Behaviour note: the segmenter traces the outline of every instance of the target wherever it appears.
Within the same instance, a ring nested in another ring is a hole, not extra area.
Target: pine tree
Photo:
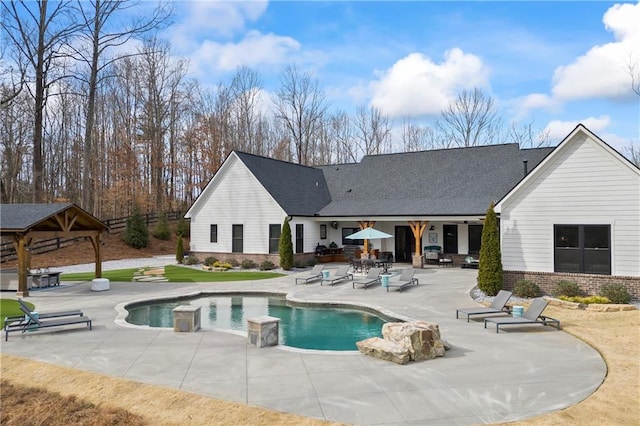
[[[285,270],[290,270],[293,266],[293,247],[291,235],[291,231],[288,216],[283,223],[282,230],[279,242],[279,248],[280,266]]]
[[[492,202],[486,214],[483,228],[479,261],[479,266],[477,282],[479,289],[489,296],[494,296],[502,289],[503,283],[503,272],[501,259],[500,240],[497,218],[494,209],[494,203]]]
[[[132,215],[127,220],[125,231],[123,238],[124,242],[131,247],[138,249],[147,247],[149,242],[149,233],[144,219],[138,209],[135,209]]]
[[[154,230],[153,235],[156,238],[162,240],[169,240],[171,235],[168,218],[166,213],[163,213],[158,216],[158,221]]]

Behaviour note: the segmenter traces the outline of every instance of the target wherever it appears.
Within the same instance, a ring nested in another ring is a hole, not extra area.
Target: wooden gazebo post
[[[372,227],[374,226],[376,222],[374,221],[359,221],[360,230],[363,230],[367,228]],[[368,255],[368,244],[369,240],[365,238],[364,243],[364,245],[363,254]]]
[[[429,221],[409,221],[409,225],[411,229],[414,236],[415,242],[415,250],[412,257],[412,265],[414,268],[418,267],[422,268],[422,257],[421,246],[422,236],[427,225]]]

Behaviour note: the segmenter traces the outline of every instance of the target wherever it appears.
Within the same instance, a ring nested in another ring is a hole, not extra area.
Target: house
[[[500,228],[505,287],[509,289],[518,279],[534,280],[545,292],[550,292],[557,281],[564,279],[577,282],[590,294],[596,293],[601,285],[609,283],[624,284],[635,299],[640,298],[640,169],[634,165],[582,125],[578,125],[545,159],[498,202],[495,209],[500,218]]]
[[[355,245],[363,249],[363,241],[345,238],[366,226],[391,234],[392,238],[369,241],[368,253],[391,253],[397,262],[410,262],[421,267],[424,246],[438,246],[458,263],[467,255],[479,252],[483,220],[490,203],[499,200],[496,211],[500,214],[505,275],[509,284],[525,276],[548,279],[559,271],[553,264],[569,254],[555,249],[552,236],[563,229],[560,225],[583,225],[607,225],[610,232],[610,269],[582,270],[574,275],[623,276],[636,283],[640,276],[640,233],[639,228],[640,178],[638,169],[580,124],[557,148],[520,149],[517,144],[507,144],[365,156],[360,162],[309,167],[235,151],[230,154],[186,214],[191,221],[191,252],[201,258],[270,260],[278,264],[278,246],[283,220],[289,217],[296,260],[301,262],[314,256],[317,246],[335,247],[334,252]]]

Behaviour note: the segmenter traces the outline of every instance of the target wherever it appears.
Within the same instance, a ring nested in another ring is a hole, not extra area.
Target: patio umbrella
[[[390,238],[393,236],[387,233],[374,229],[373,227],[369,227],[345,237],[345,238],[350,239],[365,239],[364,254],[368,253],[368,239],[383,239]]]

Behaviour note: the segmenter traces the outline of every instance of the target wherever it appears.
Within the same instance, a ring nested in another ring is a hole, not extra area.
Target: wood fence
[[[29,249],[32,254],[40,254],[53,251],[69,245],[81,239],[79,237],[73,238],[64,238],[59,237],[49,239],[37,240],[32,243]],[[111,219],[100,220],[108,226],[108,232],[111,234],[117,234],[125,231],[127,222],[130,216]],[[17,253],[12,241],[2,241],[0,244],[0,264],[17,258]],[[154,223],[158,222],[159,216],[157,213],[147,213],[142,215],[147,226]],[[179,220],[184,216],[184,212],[180,211],[166,212],[169,222],[174,222]]]

